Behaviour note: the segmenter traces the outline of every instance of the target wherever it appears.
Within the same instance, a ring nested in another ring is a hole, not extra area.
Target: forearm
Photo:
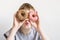
[[[14,40],[14,37],[17,31],[17,29],[14,25],[13,28],[12,28],[10,33],[8,37],[7,36],[7,40]]]
[[[42,40],[46,40],[46,37],[43,31],[40,29],[39,33],[41,37]]]
[[[47,36],[43,30],[42,28],[39,29],[39,33],[40,35],[42,40],[49,40]]]

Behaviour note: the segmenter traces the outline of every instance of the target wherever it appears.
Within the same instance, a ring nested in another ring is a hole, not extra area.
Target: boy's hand
[[[9,35],[7,39],[8,40],[14,40],[14,37],[19,28],[21,27],[24,22],[25,21],[20,22],[19,23],[14,15],[13,24],[13,26]]]
[[[17,31],[21,26],[22,26],[25,21],[25,20],[21,22],[19,22],[17,18],[14,16],[13,25],[13,27],[15,27]]]
[[[38,16],[38,20],[34,22],[32,21],[30,21],[31,23],[39,33],[40,29],[40,23],[39,18]]]

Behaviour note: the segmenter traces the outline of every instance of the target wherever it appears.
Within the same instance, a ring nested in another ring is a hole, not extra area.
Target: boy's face
[[[26,19],[22,26],[23,29],[30,29],[31,28],[31,24],[29,20],[30,19]]]
[[[23,29],[31,29],[31,25],[30,20],[29,18],[26,18],[25,21],[22,26]],[[28,10],[25,11],[28,15],[30,11]]]

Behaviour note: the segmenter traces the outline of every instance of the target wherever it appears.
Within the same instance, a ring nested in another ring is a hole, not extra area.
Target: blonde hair
[[[18,9],[18,11],[16,12],[16,15],[15,15],[17,19],[19,19],[18,17],[18,14],[20,10],[30,10],[30,9],[35,10],[34,7],[31,4],[28,3],[23,3],[20,8]],[[20,19],[23,18],[20,16],[21,18]],[[18,20],[18,21],[20,21]],[[26,17],[26,16],[25,17]]]
[[[32,9],[35,10],[33,6],[32,5],[28,3],[23,3],[25,4],[22,4],[20,8],[19,9],[19,10],[24,9],[28,9],[28,10]]]

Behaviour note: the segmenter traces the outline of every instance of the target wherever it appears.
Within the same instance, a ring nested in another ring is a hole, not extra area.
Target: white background
[[[34,6],[35,9],[37,10],[40,17],[40,22],[41,20],[40,24],[41,22],[41,28],[42,26],[45,32],[49,38],[51,40],[60,40],[60,30],[59,32],[60,28],[60,0],[0,0],[0,40],[5,40],[4,36],[3,35],[4,33],[12,27],[13,18],[13,14],[16,13],[16,12],[21,5],[22,4],[26,2],[27,2]]]

